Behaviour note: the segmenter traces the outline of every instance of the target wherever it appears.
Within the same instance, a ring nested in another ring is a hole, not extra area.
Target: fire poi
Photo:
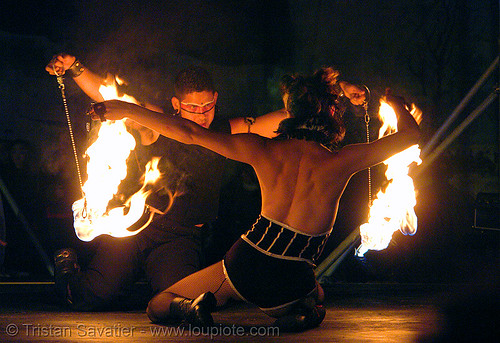
[[[126,237],[139,233],[151,222],[153,215],[145,201],[151,191],[149,186],[159,178],[159,172],[157,166],[159,158],[151,160],[147,165],[142,188],[128,199],[122,206],[108,209],[108,203],[117,192],[120,184],[127,174],[127,159],[136,144],[134,137],[128,132],[123,121],[103,121],[99,129],[98,138],[87,150],[87,180],[82,187],[84,197],[73,204],[74,226],[77,236],[84,241],[90,241],[99,235],[106,234],[116,237]],[[408,174],[410,165],[414,163],[421,164],[419,145],[415,145],[395,155],[383,162],[387,166],[386,175],[388,186],[378,192],[370,206],[368,222],[360,226],[361,245],[356,249],[357,256],[362,256],[369,250],[382,250],[388,247],[394,233],[399,230],[403,233],[413,235],[417,230],[417,218],[413,208],[416,204],[413,181]],[[384,123],[378,132],[380,137],[397,131],[397,120],[393,109],[381,99],[379,115]],[[129,102],[138,103],[133,97],[127,95],[119,96],[115,83],[101,86],[99,91],[105,100],[116,99]],[[138,228],[130,229],[144,216],[148,217]],[[412,114],[418,110],[413,105]]]
[[[156,181],[160,175],[157,167],[159,158],[155,158],[147,164],[142,188],[128,199],[123,205],[109,209],[107,205],[116,193],[121,182],[127,176],[127,159],[136,145],[134,137],[127,130],[124,121],[101,121],[97,139],[86,151],[87,161],[87,179],[82,188],[84,197],[74,202],[72,207],[74,218],[74,226],[77,237],[84,241],[90,241],[99,235],[106,234],[116,237],[124,237],[134,235],[142,231],[152,221],[153,213],[146,204],[146,198],[151,192],[151,187],[147,187]],[[115,84],[110,85],[104,85],[100,87],[99,91],[105,100],[117,99],[130,102],[139,103],[132,97],[127,95],[119,96]],[[143,219],[139,228],[129,229],[141,219]]]
[[[361,257],[369,250],[382,250],[388,247],[394,233],[399,230],[404,234],[414,235],[417,230],[417,219],[414,209],[416,202],[413,180],[408,174],[410,166],[414,163],[421,164],[419,145],[415,145],[391,157],[383,162],[387,167],[385,175],[388,181],[386,189],[378,192],[370,206],[368,221],[360,226],[361,245],[356,249],[356,255]],[[380,137],[397,131],[397,120],[394,109],[381,99],[379,115],[384,123],[378,132]],[[419,110],[413,105],[410,113],[415,116]]]

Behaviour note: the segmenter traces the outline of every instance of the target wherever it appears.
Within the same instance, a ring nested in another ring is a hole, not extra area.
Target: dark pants
[[[105,235],[98,237],[99,241],[96,252],[86,269],[74,276],[70,282],[70,287],[74,309],[87,311],[103,309],[110,305],[116,305],[120,298],[128,294],[141,274],[145,273],[148,282],[151,286],[153,295],[167,288],[176,282],[200,269],[202,256],[200,235],[201,229],[197,227],[184,227],[160,218],[143,231],[135,236],[123,238],[116,238]]]

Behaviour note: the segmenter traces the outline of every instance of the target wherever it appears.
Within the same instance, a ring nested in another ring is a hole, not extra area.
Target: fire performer
[[[161,136],[157,131],[127,120],[126,124],[139,132],[141,144],[178,169],[188,178],[184,183],[189,186],[175,200],[167,213],[156,218],[145,230],[134,236],[125,238],[101,237],[96,253],[85,271],[81,271],[74,250],[63,249],[56,253],[56,283],[67,302],[76,310],[95,310],[109,304],[132,285],[141,269],[145,271],[154,294],[167,288],[179,280],[201,268],[201,226],[215,220],[221,182],[223,158],[207,149],[179,143]],[[266,136],[273,136],[280,121],[287,116],[283,109],[257,118],[232,118],[228,122],[215,119],[215,107],[218,95],[209,74],[202,68],[195,67],[180,71],[175,80],[175,96],[170,100],[177,115],[210,130],[231,133],[251,132]],[[96,101],[104,100],[98,90],[104,82],[102,78],[83,66],[73,55],[59,54],[47,65],[46,70],[51,74],[66,74],[71,76],[83,91]],[[364,90],[345,82],[340,82],[344,92],[354,105],[364,102]],[[161,108],[145,103],[143,108],[153,111],[160,116],[166,116]]]
[[[284,330],[301,331],[318,326],[325,316],[325,310],[320,304],[324,296],[315,278],[313,267],[315,259],[320,255],[335,221],[340,197],[349,179],[354,173],[378,163],[418,142],[419,126],[407,109],[402,98],[386,93],[386,100],[394,109],[398,118],[398,132],[369,143],[349,145],[337,150],[332,148],[344,135],[337,83],[338,72],[331,68],[322,68],[310,76],[292,76],[286,79],[284,101],[288,116],[279,125],[277,138],[271,139],[252,134],[232,135],[210,131],[194,123],[175,116],[163,116],[133,104],[116,101],[105,101],[98,114],[92,113],[94,119],[101,115],[110,120],[128,118],[180,142],[202,146],[229,158],[250,164],[255,170],[261,187],[262,199],[261,215],[251,229],[236,242],[221,261],[181,280],[153,298],[148,305],[147,314],[152,321],[159,323],[177,319],[201,326],[213,325],[211,312],[231,298],[249,301],[271,316],[278,318],[275,323]]]

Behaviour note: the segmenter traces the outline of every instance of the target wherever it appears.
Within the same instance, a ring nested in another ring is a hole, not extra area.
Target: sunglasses
[[[198,113],[202,114],[211,110],[215,105],[215,95],[214,98],[210,101],[204,104],[200,105],[201,104],[192,103],[180,102],[180,108],[184,110],[191,113]]]

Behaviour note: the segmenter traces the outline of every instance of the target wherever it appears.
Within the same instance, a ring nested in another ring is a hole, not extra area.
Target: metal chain
[[[368,101],[364,101],[363,106],[365,111],[365,115],[364,118],[366,126],[366,142],[369,143],[370,141],[370,131],[369,129],[370,117],[368,113]],[[369,206],[371,206],[372,200],[372,185],[371,172],[371,168],[369,167],[367,168],[368,174],[368,194]]]
[[[69,113],[69,111],[65,94],[65,87],[64,83],[63,76],[56,73],[57,79],[61,93],[63,103],[66,117],[69,131],[70,138],[74,156],[78,177],[81,192],[84,199],[85,199],[85,194],[83,190],[83,185],[80,168],[77,151],[73,132],[72,125]]]

